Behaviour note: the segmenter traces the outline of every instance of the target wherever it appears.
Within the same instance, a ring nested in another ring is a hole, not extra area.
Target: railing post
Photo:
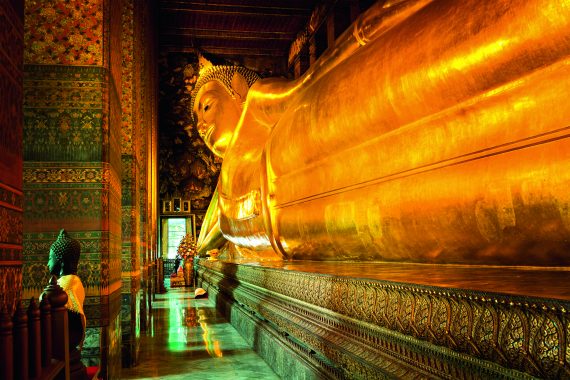
[[[28,317],[25,309],[21,303],[21,301],[18,301],[13,319],[14,341],[14,356],[15,360],[14,371],[15,378],[19,380],[29,380],[28,339]]]
[[[66,292],[57,284],[56,276],[52,276],[50,283],[44,290],[44,294],[48,299],[51,305],[52,325],[52,341],[53,357],[57,359],[65,361],[65,378],[69,380],[69,342],[68,319],[67,310],[65,306],[68,299]]]
[[[12,334],[13,324],[9,315],[3,307],[0,311],[0,379],[13,380],[13,367],[14,363],[13,348],[13,338]]]
[[[43,368],[50,366],[52,355],[52,331],[51,310],[51,306],[47,297],[43,297],[40,303],[40,307],[41,335],[42,346],[41,353],[41,363]]]
[[[40,311],[39,306],[35,298],[32,297],[27,311],[28,319],[29,349],[29,374],[30,378],[39,378],[41,374],[42,368],[41,333],[40,322]]]

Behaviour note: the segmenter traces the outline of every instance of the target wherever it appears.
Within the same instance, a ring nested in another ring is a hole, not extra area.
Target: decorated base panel
[[[410,266],[408,281],[404,282],[406,268],[384,263],[368,263],[375,271],[373,278],[362,278],[366,271],[355,277],[355,268],[363,264],[339,263],[239,264],[227,262],[201,260],[198,264],[198,284],[216,296],[218,306],[244,336],[254,340],[250,342],[278,374],[284,365],[253,339],[263,330],[280,337],[270,345],[286,346],[298,356],[311,373],[321,372],[332,378],[477,378],[570,378],[568,335],[570,331],[570,299],[563,286],[550,292],[560,298],[532,296],[517,293],[516,284],[533,278],[507,278],[523,269],[503,268],[503,277],[487,278],[487,288],[497,292],[470,289],[470,277],[474,288],[482,285],[475,275],[485,268],[463,268],[463,281],[457,273],[453,281],[464,284],[463,288],[428,285],[430,276],[419,276],[422,266]],[[383,270],[388,278],[398,273],[399,281],[381,279]],[[550,272],[554,278],[568,273],[559,270]],[[436,269],[428,266],[426,272]]]

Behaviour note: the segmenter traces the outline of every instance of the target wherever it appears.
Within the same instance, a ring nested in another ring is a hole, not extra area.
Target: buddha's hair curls
[[[231,96],[235,96],[236,94],[232,87],[232,80],[235,74],[238,73],[243,76],[248,86],[251,87],[260,77],[256,72],[245,67],[241,66],[217,65],[213,65],[203,70],[202,69],[191,95],[191,99],[190,110],[192,114],[192,118],[195,119],[193,112],[194,104],[196,96],[202,86],[211,81],[218,81],[228,92]]]

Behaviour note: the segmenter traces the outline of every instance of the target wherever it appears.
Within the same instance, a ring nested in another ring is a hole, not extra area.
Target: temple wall
[[[154,178],[152,165],[146,164],[148,150],[142,145],[156,141],[152,115],[156,110],[148,94],[154,90],[152,85],[143,86],[151,74],[137,71],[148,52],[143,49],[143,4],[132,0],[114,1],[106,0],[72,1],[51,0],[47,1],[27,1],[25,8],[26,24],[24,30],[24,182],[24,275],[23,294],[25,298],[39,295],[49,278],[46,265],[50,246],[61,227],[81,242],[82,252],[78,273],[86,289],[85,311],[88,325],[82,359],[89,365],[100,365],[104,378],[119,378],[121,365],[121,350],[127,357],[127,363],[134,363],[138,346],[141,257],[151,251],[148,262],[152,264],[157,251],[152,240],[145,251],[139,237],[153,233],[154,203],[141,204],[140,198],[154,199],[143,194],[155,190],[141,179],[147,177]],[[142,113],[148,114],[149,123],[142,120]],[[141,9],[137,16],[135,2]],[[148,224],[141,224],[140,220],[149,220]]]
[[[190,99],[199,71],[197,53],[166,52],[162,51],[159,56],[160,100],[159,104],[161,125],[159,139],[160,143],[160,196],[164,199],[170,199],[176,197],[191,201],[191,210],[206,210],[216,186],[221,165],[221,159],[216,158],[209,150],[199,135],[190,111]]]
[[[23,213],[22,172],[22,100],[23,86],[22,82],[23,44],[23,1],[12,0],[0,3],[0,67],[0,125],[0,309],[6,308],[9,313],[13,310],[16,299],[20,297],[22,286],[22,218]]]

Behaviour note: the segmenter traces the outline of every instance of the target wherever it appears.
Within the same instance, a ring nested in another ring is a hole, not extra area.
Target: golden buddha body
[[[290,82],[276,79],[260,80],[251,86],[238,72],[227,85],[213,78],[197,88],[193,108],[206,144],[224,160],[217,192],[199,238],[199,251],[220,247],[224,237],[243,254],[261,258],[336,260],[378,260],[408,262],[508,265],[563,266],[570,265],[570,104],[566,101],[570,88],[570,1],[444,1],[412,0],[373,6],[300,79]]]

